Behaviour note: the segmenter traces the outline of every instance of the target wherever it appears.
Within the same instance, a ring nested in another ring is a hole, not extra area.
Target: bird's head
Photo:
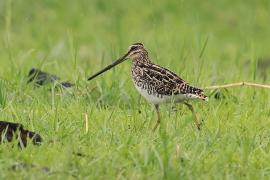
[[[145,54],[147,54],[147,52],[142,43],[136,43],[131,45],[130,45],[128,49],[127,56],[126,58],[129,59],[136,60],[136,59],[141,57]]]
[[[138,59],[140,60],[144,60],[144,59],[148,61],[148,54],[142,43],[135,43],[130,46],[129,47],[128,52],[125,54],[120,58],[113,63],[104,68],[89,78],[87,79],[90,80],[91,80],[103,73],[107,71],[117,65],[123,62],[128,59],[135,61]]]

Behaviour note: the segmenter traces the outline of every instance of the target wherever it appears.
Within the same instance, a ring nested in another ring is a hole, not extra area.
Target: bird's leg
[[[192,105],[186,102],[183,103],[189,108],[193,115],[195,119],[195,123],[199,131],[201,128],[200,129],[201,124],[202,123],[200,123],[196,113]]]
[[[153,131],[155,131],[159,125],[160,123],[160,118],[159,105],[157,104],[155,104],[155,109],[157,113],[157,120],[156,124],[153,129]]]

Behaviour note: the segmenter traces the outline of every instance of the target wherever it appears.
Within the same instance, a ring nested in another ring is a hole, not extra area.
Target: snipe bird
[[[176,74],[169,70],[151,62],[147,51],[142,43],[135,43],[130,46],[127,53],[122,56],[122,57],[98,72],[89,78],[88,80],[91,80],[110,69],[128,59],[131,59],[133,63],[132,68],[132,78],[135,86],[139,93],[150,103],[154,104],[157,115],[157,121],[155,125],[153,130],[156,130],[160,123],[160,118],[159,105],[164,103],[168,103],[172,102],[185,104],[191,111],[194,116],[196,126],[200,131],[200,123],[192,105],[187,102],[191,99],[200,99],[204,101],[208,101],[208,98],[201,89],[194,87],[190,85]]]

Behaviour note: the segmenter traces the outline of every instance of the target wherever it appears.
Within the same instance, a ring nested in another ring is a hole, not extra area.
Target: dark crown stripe
[[[144,46],[143,45],[142,43],[135,43],[133,45],[132,43],[132,47],[134,45]]]

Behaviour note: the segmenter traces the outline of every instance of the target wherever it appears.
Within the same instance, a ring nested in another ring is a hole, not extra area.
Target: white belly
[[[143,89],[135,84],[134,84],[139,93],[149,102],[154,104],[158,104],[174,102],[182,102],[188,99],[192,98],[193,97],[189,94],[181,94],[173,96],[164,95],[162,96],[158,96],[155,94],[149,94],[146,89]]]

